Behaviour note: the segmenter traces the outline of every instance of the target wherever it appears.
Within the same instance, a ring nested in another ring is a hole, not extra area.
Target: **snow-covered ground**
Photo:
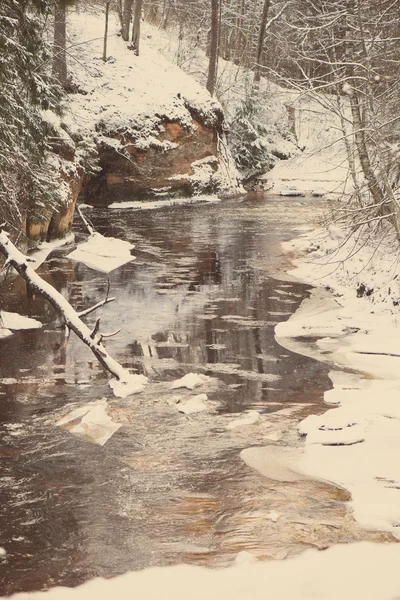
[[[329,480],[348,489],[352,495],[352,506],[356,520],[364,527],[388,531],[400,539],[400,390],[399,280],[400,272],[394,241],[389,230],[382,231],[379,236],[369,237],[366,231],[356,241],[336,226],[331,226],[328,231],[313,232],[286,244],[285,249],[300,256],[295,262],[298,267],[289,273],[318,287],[289,320],[276,326],[276,335],[281,344],[295,351],[328,361],[333,367],[331,374],[333,389],[325,393],[325,402],[330,408],[323,416],[310,416],[299,425],[299,432],[305,436],[305,453],[300,465],[306,473]]]
[[[176,122],[189,130],[194,127],[192,113],[201,115],[203,122],[212,126],[217,124],[222,107],[195,79],[161,55],[149,42],[146,36],[142,36],[140,56],[136,56],[119,35],[120,27],[115,11],[111,11],[107,48],[107,61],[103,61],[104,14],[98,8],[82,11],[69,10],[68,15],[68,60],[73,82],[79,92],[69,95],[62,121],[63,125],[78,143],[77,152],[96,154],[95,146],[110,147],[130,161],[130,156],[125,147],[124,136],[132,139],[136,149],[141,150],[155,149],[161,153],[176,148],[177,144],[168,140],[161,141],[159,137],[163,130],[163,122]],[[218,189],[227,195],[243,191],[238,182],[238,174],[229,151],[225,148],[219,155],[219,165],[216,173],[210,168],[209,157],[192,163],[192,174],[187,176],[195,189],[201,191],[210,181],[211,175],[218,184]],[[53,125],[60,128],[61,121],[53,114]],[[183,178],[178,174],[173,177]]]
[[[306,193],[315,190],[336,195],[349,190],[348,164],[343,139],[342,126],[338,113],[337,99],[326,94],[308,93],[288,88],[265,78],[261,78],[259,90],[260,99],[257,120],[264,124],[268,132],[262,139],[263,145],[273,157],[289,156],[289,160],[276,160],[274,168],[257,179],[267,188],[273,187],[273,191],[278,193],[288,185]],[[204,85],[207,77],[208,58],[203,50],[189,36],[179,40],[176,30],[161,30],[146,22],[143,25],[143,31],[149,45],[168,58],[171,62],[175,62],[195,79]],[[223,106],[228,122],[232,124],[235,120],[236,111],[248,97],[255,95],[252,87],[253,73],[247,69],[220,58],[218,68],[217,96]],[[295,138],[293,134],[293,125],[295,130]]]
[[[162,597],[166,600],[205,600],[264,600],[269,597],[278,600],[358,600],[394,600],[399,597],[400,583],[397,573],[400,556],[400,545],[382,545],[364,542],[350,545],[339,545],[324,551],[308,550],[298,557],[282,561],[259,562],[246,552],[238,554],[237,564],[227,569],[209,569],[186,565],[147,569],[143,571],[126,574],[111,580],[95,579],[75,589],[58,587],[48,591],[11,596],[15,600],[103,600],[114,597],[120,600],[158,600]]]

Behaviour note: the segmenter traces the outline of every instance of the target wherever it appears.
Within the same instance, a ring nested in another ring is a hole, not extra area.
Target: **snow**
[[[366,528],[390,531],[397,538],[400,533],[400,469],[398,459],[400,448],[400,404],[399,400],[400,382],[374,381],[363,380],[359,389],[338,386],[328,395],[341,405],[318,417],[309,417],[299,425],[300,432],[307,434],[306,449],[302,465],[306,472],[339,484],[350,491],[355,518]]]
[[[42,327],[42,323],[35,319],[24,316],[17,313],[4,311],[2,310],[0,313],[0,322],[4,328],[12,331],[16,330],[35,329]],[[6,337],[7,334],[2,336]]]
[[[398,566],[400,559],[400,544],[378,544],[363,542],[349,545],[343,544],[322,551],[311,549],[296,557],[285,560],[253,561],[247,556],[228,569],[207,569],[203,567],[184,565],[151,568],[138,572],[128,573],[112,579],[97,578],[76,588],[66,588],[56,587],[49,591],[17,594],[12,596],[13,600],[88,600],[94,598],[101,600],[112,597],[122,600],[132,600],[139,597],[148,600],[170,599],[179,600],[205,600],[220,600],[225,597],[231,600],[264,600],[269,597],[279,600],[308,600],[312,598],[320,600],[354,600],[360,598],[364,600],[395,600],[400,594],[400,585],[398,574]]]
[[[282,482],[292,482],[310,479],[313,477],[305,473],[301,465],[301,461],[303,457],[303,453],[300,449],[291,447],[269,445],[265,447],[253,447],[242,450],[240,456],[247,466],[254,469],[266,478]]]
[[[162,139],[165,121],[178,123],[188,130],[194,129],[193,115],[201,115],[203,121],[211,126],[216,125],[222,110],[218,101],[211,97],[206,89],[151,47],[151,40],[142,35],[140,56],[136,56],[117,33],[121,29],[114,11],[110,15],[108,45],[108,61],[102,62],[104,23],[104,17],[89,10],[77,12],[69,11],[68,21],[70,38],[69,54],[71,71],[81,93],[71,94],[63,123],[74,139],[83,139],[114,148],[129,161],[130,156],[126,149],[127,140],[139,150],[154,149],[161,153],[166,152],[175,146],[173,142]],[[210,157],[200,165],[196,160],[187,176],[199,192],[212,183],[227,195],[243,191],[238,182],[238,175],[229,152],[226,148],[220,151],[218,159]],[[217,167],[215,173],[209,163],[213,159]]]
[[[327,362],[335,367],[330,375],[334,388],[325,393],[324,401],[331,408],[322,415],[308,417],[299,424],[299,432],[305,436],[305,452],[298,465],[301,470],[309,475],[330,481],[347,489],[352,495],[351,505],[355,519],[365,528],[387,531],[400,540],[400,468],[398,458],[400,451],[400,353],[399,316],[396,299],[400,296],[398,278],[399,268],[390,231],[378,246],[373,238],[368,241],[361,235],[358,244],[353,241],[347,242],[342,228],[332,224],[328,230],[310,233],[285,245],[285,249],[297,252],[300,256],[291,274],[319,286],[288,321],[277,325],[275,331],[278,340],[283,346]],[[336,369],[351,369],[353,374]]]
[[[104,346],[100,341],[93,339],[91,330],[81,320],[78,314],[60,292],[39,276],[29,264],[26,257],[12,244],[6,232],[0,231],[0,242],[12,264],[19,269],[29,281],[31,285],[52,300],[52,304],[62,314],[66,324],[95,354],[98,359],[101,355],[101,362],[114,377],[109,383],[115,395],[124,398],[131,394],[142,391],[147,383],[147,378],[142,375],[133,375],[112,357],[108,353]]]
[[[30,266],[35,270],[44,262],[51,253],[54,250],[74,242],[74,233],[70,233],[62,239],[56,239],[49,242],[43,242],[39,244],[33,253],[29,256]]]
[[[125,373],[122,378],[118,380],[114,378],[109,381],[109,385],[113,392],[116,397],[125,398],[131,395],[139,393],[143,391],[148,383],[148,378],[143,375],[139,375],[127,373]]]
[[[106,399],[103,399],[86,404],[73,410],[55,424],[65,429],[83,439],[103,446],[122,425],[120,423],[114,422],[107,412],[108,406]]]
[[[191,414],[200,412],[204,411],[208,409],[207,405],[205,403],[207,400],[207,394],[199,394],[190,398],[183,402],[179,402],[176,406],[179,412],[186,414]]]
[[[93,232],[89,237],[88,241],[78,245],[77,249],[68,255],[68,258],[81,262],[94,269],[104,273],[109,273],[115,269],[135,259],[131,252],[134,246],[128,242],[111,237],[106,237],[97,232]]]
[[[170,389],[177,389],[185,387],[192,390],[196,387],[202,386],[205,380],[205,377],[201,375],[193,373],[189,373],[180,379],[173,382]]]
[[[8,329],[1,327],[0,328],[0,339],[3,339],[12,335],[12,331],[11,331]]]
[[[242,426],[251,425],[257,422],[260,418],[260,412],[253,410],[245,414],[242,418],[236,419],[232,421],[225,427],[228,431]]]
[[[269,512],[265,517],[266,519],[276,523],[279,519],[281,515],[280,514],[279,512],[274,510],[274,511]]]
[[[114,202],[107,207],[110,209],[122,209],[151,210],[162,208],[189,204],[208,203],[217,203],[222,201],[217,195],[213,194],[207,195],[201,194],[188,197],[181,197],[155,200],[151,201],[136,201]]]

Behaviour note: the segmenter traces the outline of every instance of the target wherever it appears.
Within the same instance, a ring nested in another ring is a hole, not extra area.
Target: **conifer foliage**
[[[49,8],[49,0],[2,0],[0,7],[0,201],[0,219],[18,230],[28,208],[35,206],[39,212],[47,206],[56,205],[57,197],[54,181],[54,176],[47,161],[48,151],[47,140],[53,131],[44,116],[44,110],[56,108],[59,97],[59,87],[52,83],[51,77],[48,73],[51,60],[51,52],[45,40],[44,30]]]

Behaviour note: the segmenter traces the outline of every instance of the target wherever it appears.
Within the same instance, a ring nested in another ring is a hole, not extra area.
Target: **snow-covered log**
[[[35,292],[45,297],[63,318],[68,329],[73,331],[91,350],[101,365],[115,378],[109,382],[116,396],[123,397],[142,390],[147,382],[147,378],[141,375],[133,375],[110,356],[102,343],[102,335],[97,331],[98,325],[95,330],[91,331],[66,299],[53,287],[39,276],[29,264],[27,257],[19,251],[9,238],[7,233],[0,229],[0,251],[4,256],[8,264],[14,267],[17,271]],[[80,314],[87,314],[91,311],[84,311]]]

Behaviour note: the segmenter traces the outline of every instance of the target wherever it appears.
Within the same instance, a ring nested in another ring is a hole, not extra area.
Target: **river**
[[[301,444],[294,425],[308,413],[323,411],[322,395],[330,386],[328,366],[279,347],[273,335],[276,323],[289,317],[309,293],[310,287],[286,280],[284,273],[290,264],[278,245],[305,230],[323,205],[319,199],[273,197],[257,193],[220,203],[138,211],[95,209],[86,211],[98,232],[134,242],[136,259],[110,275],[111,293],[117,299],[86,319],[92,325],[100,315],[104,332],[121,328],[120,335],[107,341],[107,348],[124,366],[148,376],[151,382],[143,393],[123,400],[113,398],[107,384],[108,377],[85,346],[73,336],[65,347],[64,332],[50,306],[41,298],[31,296],[20,279],[7,279],[1,286],[0,308],[36,317],[44,323],[43,329],[18,332],[0,342],[0,462],[0,544],[8,553],[0,565],[0,594],[42,589],[56,585],[74,586],[95,576],[109,576],[150,566],[186,562],[215,566],[229,565],[241,550],[249,550],[261,559],[284,558],[311,546],[322,548],[336,542],[379,538],[357,528],[346,506],[347,492],[321,482],[303,481],[284,483],[265,478],[245,465],[239,451],[252,446],[295,446]],[[84,309],[105,297],[108,276],[66,258],[66,248],[54,252],[39,272],[69,299],[75,308]],[[76,406],[106,397],[114,419],[124,425],[102,446],[90,443],[55,425],[58,420]],[[179,413],[174,402],[195,392],[184,390],[171,391],[171,382],[191,371],[209,376],[205,389],[211,409],[193,416]],[[260,422],[227,431],[226,425],[249,409],[261,412]],[[73,226],[78,242],[87,236],[82,223]]]

